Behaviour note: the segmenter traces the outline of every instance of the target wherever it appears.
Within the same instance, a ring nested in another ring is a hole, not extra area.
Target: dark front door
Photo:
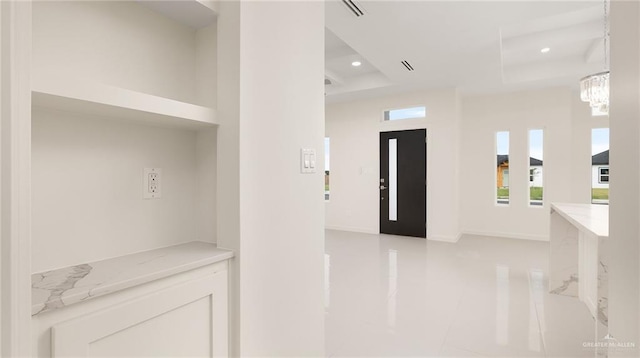
[[[380,133],[380,220],[380,233],[426,238],[426,129],[388,132]]]

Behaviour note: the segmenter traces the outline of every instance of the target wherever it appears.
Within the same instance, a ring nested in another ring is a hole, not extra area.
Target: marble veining
[[[583,204],[555,204],[551,204],[550,232],[549,293],[570,296],[577,296],[587,304],[596,322],[596,337],[605,337],[608,333],[608,300],[609,294],[608,271],[610,261],[609,250],[610,242],[608,230],[608,206]],[[594,279],[597,286],[596,296],[592,297],[591,289]]]
[[[578,276],[579,247],[578,230],[559,213],[552,209],[550,220],[550,229],[551,235],[550,239],[549,276],[549,292],[569,296],[578,297],[579,275]]]
[[[563,280],[561,285],[558,287],[550,291],[550,293],[555,294],[563,294],[574,284],[578,284],[578,275],[576,274],[572,274],[567,280]]]
[[[598,303],[598,321],[602,323],[603,325],[608,327],[608,312],[607,314],[608,306],[608,298],[606,297],[600,297]]]
[[[598,255],[599,263],[598,267],[597,298],[597,319],[600,324],[605,327],[608,327],[608,307],[609,285],[609,243],[604,240],[599,240]]]
[[[87,264],[83,264],[59,270],[36,274],[34,275],[36,279],[32,279],[32,288],[35,289],[49,291],[49,296],[41,310],[35,313],[36,314],[46,310],[56,309],[64,306],[62,299],[63,294],[74,287],[78,281],[82,279],[90,273],[93,268]]]
[[[217,248],[215,244],[194,241],[188,243],[142,252],[121,256],[115,258],[32,274],[32,316],[45,312],[61,308],[107,294],[194,269],[232,258],[234,255],[232,251]]]

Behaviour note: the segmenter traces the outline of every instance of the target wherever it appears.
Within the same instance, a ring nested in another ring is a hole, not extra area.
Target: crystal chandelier
[[[585,102],[589,102],[593,116],[609,115],[609,71],[594,74],[586,77],[580,80],[581,94],[581,100]]]
[[[601,116],[609,114],[609,80],[610,74],[608,70],[606,71],[590,75],[580,80],[581,100],[585,102],[589,102],[593,116]],[[608,29],[607,0],[604,0],[604,56],[605,70],[607,67],[608,60],[607,53],[608,40],[609,34]]]

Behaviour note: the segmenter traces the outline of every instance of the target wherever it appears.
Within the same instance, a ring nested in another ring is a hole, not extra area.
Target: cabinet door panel
[[[56,325],[52,329],[52,351],[54,357],[84,357],[181,356],[216,357],[227,356],[228,341],[227,322],[227,272],[225,271],[163,290],[84,316]]]

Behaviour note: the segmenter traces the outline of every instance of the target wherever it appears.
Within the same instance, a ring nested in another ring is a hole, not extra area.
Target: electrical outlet
[[[161,197],[161,168],[144,168],[144,178],[143,197],[146,199],[156,199]]]

